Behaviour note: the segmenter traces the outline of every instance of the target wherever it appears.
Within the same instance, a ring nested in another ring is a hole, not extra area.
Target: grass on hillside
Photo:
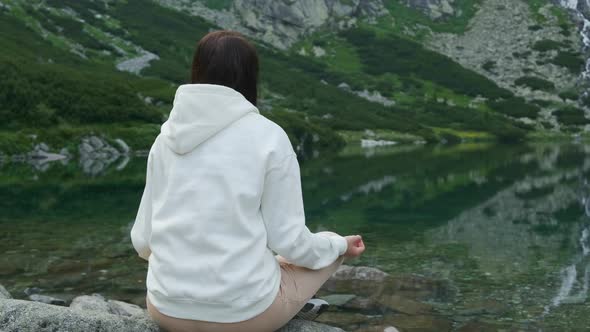
[[[439,32],[447,32],[461,34],[465,31],[471,18],[475,15],[482,0],[455,0],[452,5],[455,9],[456,14],[451,16],[443,17],[433,20],[418,10],[407,6],[403,0],[384,0],[384,5],[393,17],[393,30],[402,33],[404,27],[412,27],[423,26],[428,27],[434,31]],[[389,27],[387,30],[392,31]],[[421,36],[425,36],[424,32]]]
[[[296,145],[302,142],[307,134],[315,133],[322,137],[320,145],[327,149],[335,149],[342,141],[332,130],[383,130],[407,134],[434,141],[450,133],[475,132],[489,133],[506,140],[520,139],[529,128],[519,126],[503,116],[496,114],[490,105],[478,104],[475,110],[468,107],[473,98],[480,95],[492,100],[510,98],[511,94],[480,75],[462,67],[447,57],[425,49],[414,41],[391,34],[361,28],[314,40],[303,47],[326,47],[329,58],[316,58],[278,51],[264,44],[258,44],[261,61],[261,90],[281,97],[272,99],[269,116],[286,128]],[[114,53],[97,55],[89,51],[90,59],[83,59],[69,51],[67,46],[57,46],[40,37],[33,29],[23,27],[23,21],[0,12],[0,45],[5,51],[0,57],[0,65],[7,74],[0,81],[1,112],[12,120],[2,126],[15,132],[22,127],[90,128],[117,121],[117,126],[147,128],[162,121],[171,103],[176,86],[187,81],[195,43],[214,26],[201,19],[148,2],[137,0],[111,3],[107,10],[103,3],[71,0],[47,0],[55,9],[29,14],[41,21],[62,19],[66,29],[58,36],[70,43],[79,43],[97,51],[105,47],[105,38],[128,45],[136,45],[161,57],[142,72],[143,77],[115,71],[112,63],[118,58]],[[350,83],[354,88],[375,90],[398,101],[397,106],[389,107],[366,100],[336,87],[341,82]],[[88,23],[79,32],[80,25],[70,18],[61,17],[59,13],[69,7]],[[459,19],[452,24],[459,27],[462,23]],[[145,96],[153,99],[146,103]]]

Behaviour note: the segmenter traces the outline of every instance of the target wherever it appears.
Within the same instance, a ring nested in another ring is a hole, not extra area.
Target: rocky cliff
[[[291,49],[295,45],[299,54],[327,58],[337,56],[342,50],[315,45],[308,49],[299,47],[306,44],[306,38],[321,30],[323,36],[332,33],[336,37],[339,31],[372,25],[377,31],[397,33],[417,41],[431,50],[444,54],[463,66],[484,76],[503,88],[540,106],[543,110],[534,121],[530,118],[521,120],[528,124],[536,123],[538,128],[561,130],[561,124],[554,112],[569,105],[590,110],[579,97],[583,96],[588,84],[590,61],[584,67],[590,46],[590,22],[586,18],[590,11],[588,1],[564,0],[530,2],[509,0],[481,0],[468,2],[453,0],[401,0],[384,2],[380,0],[303,0],[299,1],[243,0],[228,1],[224,9],[207,7],[207,1],[187,0],[158,0],[162,5],[186,11],[214,22],[221,27],[238,30],[281,49]],[[387,95],[390,91],[377,90],[373,92]],[[393,106],[396,101],[388,99]]]
[[[220,11],[209,8],[203,2],[187,0],[158,0],[158,2],[168,7],[185,10],[212,21],[225,28],[237,30],[282,49],[288,48],[302,37],[311,33],[322,27],[330,27],[340,29],[356,25],[357,21],[365,19],[370,21],[387,13],[381,0],[311,0],[293,1],[283,0],[279,1],[269,0],[236,0],[226,9]]]

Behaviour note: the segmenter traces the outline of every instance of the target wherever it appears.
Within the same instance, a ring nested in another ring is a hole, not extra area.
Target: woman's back
[[[147,280],[147,305],[150,313],[166,330],[201,331],[273,331],[282,326],[297,313],[342,262],[342,255],[357,256],[364,250],[360,236],[342,237],[334,233],[325,232],[314,234],[306,227],[302,196],[299,164],[288,137],[280,127],[260,115],[256,107],[257,99],[258,58],[254,47],[240,34],[228,31],[211,32],[199,42],[193,62],[191,84],[179,87],[169,119],[164,124],[149,154],[145,189],[131,234],[133,244],[140,257],[149,261]],[[314,309],[305,311],[306,318],[324,306],[312,305]]]
[[[280,127],[258,114],[257,109],[238,93],[226,87],[200,84],[183,86],[179,90],[171,116],[150,151],[149,163],[151,187],[151,233],[149,238],[151,253],[147,284],[155,305],[167,300],[167,306],[189,302],[205,305],[197,311],[205,318],[222,321],[223,317],[213,317],[217,304],[223,308],[226,316],[234,318],[236,314],[249,316],[259,305],[263,309],[271,303],[260,302],[278,289],[278,263],[267,246],[267,234],[260,209],[267,165],[295,154],[286,135]],[[195,307],[190,306],[191,314],[194,319]],[[226,311],[236,309],[235,314]]]

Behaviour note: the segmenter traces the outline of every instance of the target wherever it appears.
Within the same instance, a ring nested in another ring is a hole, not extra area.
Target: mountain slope
[[[333,131],[388,132],[387,136],[406,140],[453,141],[463,138],[493,136],[505,140],[517,140],[532,132],[553,128],[551,111],[564,107],[562,119],[577,124],[587,123],[582,110],[556,98],[540,101],[498,81],[495,76],[465,63],[464,58],[447,52],[456,60],[439,53],[430,38],[440,32],[457,36],[469,34],[468,22],[478,15],[478,1],[458,0],[427,0],[429,6],[415,7],[421,1],[391,0],[312,0],[308,9],[299,2],[273,2],[258,0],[258,7],[252,7],[254,0],[218,1],[163,0],[158,2],[134,0],[122,1],[55,1],[0,0],[0,49],[0,65],[6,74],[0,80],[0,113],[11,120],[0,125],[3,137],[35,134],[58,145],[89,131],[110,133],[113,127],[130,129],[116,132],[135,142],[134,148],[146,148],[170,108],[175,87],[187,81],[190,63],[196,41],[223,22],[261,39],[256,39],[262,62],[260,110],[285,128],[302,154],[318,149],[336,149],[342,141]],[[27,144],[11,138],[12,146],[0,145],[0,150],[17,150]],[[544,81],[524,77],[522,84],[543,85]],[[547,95],[553,96],[560,92],[578,93],[576,86],[566,91],[552,91]],[[280,45],[272,45],[276,39],[291,36]],[[324,6],[326,10],[318,13],[313,6]],[[580,130],[574,126],[560,129]],[[136,138],[139,129],[142,139]]]

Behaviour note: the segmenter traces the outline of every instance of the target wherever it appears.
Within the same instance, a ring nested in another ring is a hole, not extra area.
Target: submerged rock
[[[397,312],[399,312],[410,315],[425,314],[432,312],[432,306],[428,304],[423,303],[396,295],[383,295],[379,300],[380,303],[386,307]]]
[[[46,295],[34,294],[33,294],[28,297],[31,301],[60,306],[64,306],[66,305],[66,301],[65,300]]]
[[[84,332],[88,331],[99,332],[157,332],[161,331],[153,320],[146,314],[145,310],[130,304],[118,301],[107,301],[101,296],[76,297],[70,308],[29,301],[6,299],[0,298],[0,331],[7,332],[27,332],[50,331]],[[341,329],[313,322],[298,320],[293,320],[278,332],[344,332]],[[129,315],[117,313],[113,314],[104,310],[111,310],[110,304],[114,304],[119,308],[126,308],[128,314],[138,308],[142,312]]]
[[[356,298],[356,295],[350,294],[330,294],[332,295],[327,295],[322,297],[323,300],[327,301],[330,305],[337,306],[343,306],[347,303]]]
[[[377,281],[384,281],[388,274],[378,269],[369,267],[361,266],[355,267],[346,265],[342,265],[331,277],[332,280],[354,280]]]
[[[3,287],[5,286],[0,285],[0,299],[12,299],[12,297],[10,293]]]

